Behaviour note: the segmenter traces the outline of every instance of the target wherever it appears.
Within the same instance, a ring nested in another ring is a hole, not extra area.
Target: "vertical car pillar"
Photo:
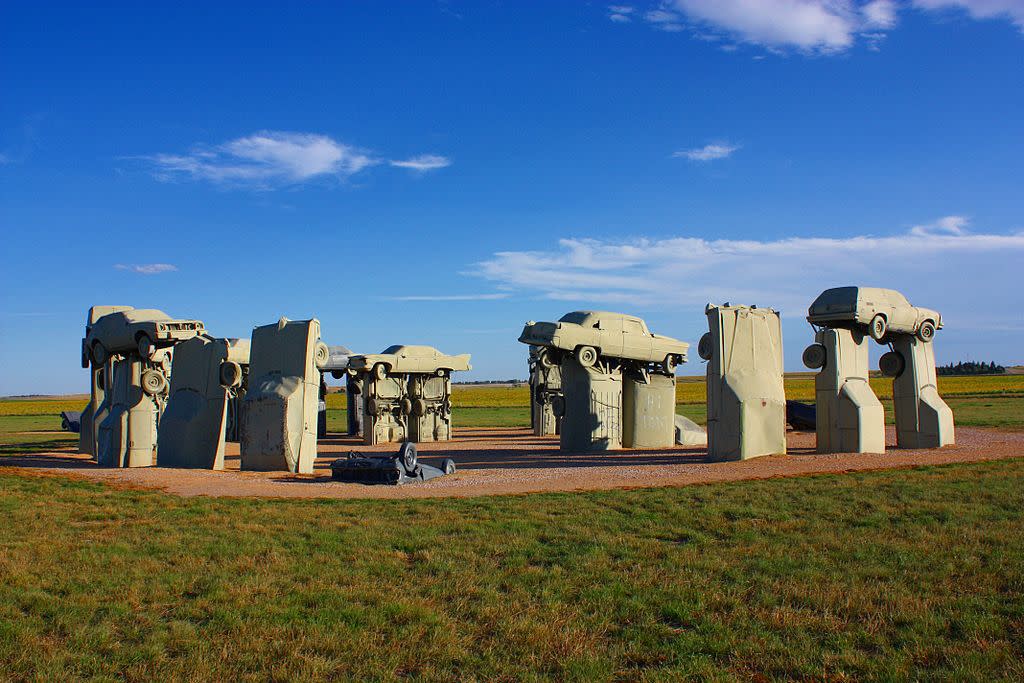
[[[447,441],[451,439],[451,381],[447,373],[442,372],[433,374],[415,373],[409,375],[408,392],[410,403],[410,414],[408,418],[409,432],[408,439],[415,442],[436,441]]]
[[[561,370],[559,365],[552,364],[545,350],[537,350],[531,347],[530,364],[531,427],[535,436],[559,435],[561,418],[554,410],[554,403],[563,401],[562,394]]]
[[[364,423],[363,428],[364,444],[371,445],[382,443],[402,442],[408,439],[408,417],[411,411],[411,406],[407,394],[407,379],[404,375],[389,373],[379,376],[372,372],[366,375],[367,379],[364,387],[363,404]]]
[[[891,337],[893,350],[883,355],[878,365],[884,374],[893,378],[893,397],[898,448],[935,448],[955,444],[953,412],[938,394],[933,342],[924,342],[914,335],[899,334]]]
[[[278,323],[254,328],[251,339],[249,385],[242,407],[240,440],[242,469],[312,473],[317,452],[316,433],[321,374],[320,368],[328,362],[329,350],[320,339],[320,322],[316,319],[293,322],[283,317]]]
[[[351,436],[361,436],[363,432],[364,415],[362,395],[366,382],[366,373],[356,373],[353,369],[346,372],[346,397],[347,419],[347,434]]]
[[[560,437],[560,449],[565,452],[586,452],[622,449],[622,369],[617,367],[583,366],[573,357],[567,357],[561,364],[563,404],[558,412],[562,412],[562,425]]]
[[[707,361],[707,430],[709,459],[715,461],[741,460],[766,455],[786,453],[786,407],[784,387],[782,339],[779,313],[769,308],[707,305],[706,312],[710,331],[702,338],[698,349],[699,355]]]
[[[630,369],[623,372],[622,387],[622,412],[623,418],[622,445],[627,448],[662,448],[674,446],[675,438],[675,405],[676,383],[675,376],[638,369]]]
[[[109,411],[99,428],[97,455],[98,465],[109,467],[147,467],[155,464],[159,417],[166,399],[168,385],[165,369],[170,367],[169,356],[163,356],[164,363],[153,363],[143,360],[133,353],[110,362],[112,398]]]
[[[243,386],[249,362],[249,340],[216,339],[204,336],[198,336],[176,345],[169,397],[158,427],[157,464],[162,467],[202,468],[219,470],[224,468],[225,445],[228,438],[232,402],[240,393],[244,395]]]
[[[96,437],[98,425],[96,418],[105,399],[105,367],[92,363],[90,367],[90,401],[80,415],[79,448],[77,452],[94,456],[96,455]]]
[[[807,368],[820,369],[815,378],[817,453],[857,452],[862,453],[885,453],[884,409],[868,383],[868,338],[864,333],[843,328],[824,328],[815,334],[815,343],[806,348],[802,357]]]

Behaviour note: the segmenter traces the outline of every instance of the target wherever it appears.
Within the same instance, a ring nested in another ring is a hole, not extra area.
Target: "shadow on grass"
[[[30,441],[6,443],[0,443],[0,456],[24,455],[29,454],[52,452],[58,451],[63,453],[72,452],[77,448],[77,440],[66,438],[61,439],[52,439],[36,441]]]

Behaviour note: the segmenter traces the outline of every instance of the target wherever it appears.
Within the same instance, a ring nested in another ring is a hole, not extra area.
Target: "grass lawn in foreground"
[[[1024,459],[989,463],[664,489],[416,501],[185,499],[154,492],[122,490],[59,476],[0,474],[0,661],[7,678],[250,679],[417,677],[454,680],[747,678],[866,679],[1022,679],[1024,663]]]

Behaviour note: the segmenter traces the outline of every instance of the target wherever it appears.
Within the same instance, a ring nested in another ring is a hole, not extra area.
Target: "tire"
[[[377,415],[381,407],[379,402],[374,398],[369,398],[366,405],[366,409],[370,415]]]
[[[877,342],[882,342],[884,339],[888,330],[887,322],[885,316],[881,314],[876,314],[871,320],[869,324],[869,335]]]
[[[537,361],[540,366],[545,369],[549,369],[555,366],[554,360],[550,350],[546,348],[541,348],[538,352]]]
[[[819,369],[825,366],[827,358],[827,353],[825,347],[821,344],[815,343],[807,346],[802,355],[802,360],[805,366],[811,369]]]
[[[546,385],[542,383],[538,383],[534,388],[533,401],[538,404],[543,404],[546,390]]]
[[[345,375],[344,371],[340,370],[332,370],[330,372],[332,379],[338,380],[342,379]]]
[[[713,343],[710,331],[701,337],[698,343],[697,353],[700,358],[706,361],[711,360],[713,353]]]
[[[314,362],[317,368],[320,369],[327,365],[330,357],[330,351],[326,344],[318,341],[315,345],[314,350]]]
[[[378,363],[373,366],[373,373],[376,379],[382,380],[388,378],[388,369],[386,365],[382,363]]]
[[[402,414],[407,415],[412,414],[414,409],[414,402],[407,398],[403,398],[400,403],[400,407]]]
[[[588,368],[593,366],[597,361],[599,356],[597,351],[594,347],[588,346],[582,346],[577,348],[576,353],[576,357],[579,364],[583,367]]]
[[[165,376],[159,371],[151,369],[144,371],[140,379],[140,383],[143,390],[147,395],[154,396],[164,393],[167,388],[167,381]]]
[[[927,320],[922,323],[917,332],[917,336],[919,340],[925,343],[933,341],[936,330],[935,324],[931,320]]]
[[[443,369],[437,369],[435,373],[437,377],[441,377],[441,378],[445,377],[447,370]]]
[[[563,417],[565,413],[565,401],[564,396],[555,395],[551,397],[552,412],[557,417]]]
[[[666,374],[670,375],[674,375],[677,367],[676,357],[672,354],[668,354],[665,358],[663,362],[663,366]]]
[[[89,369],[91,361],[89,352],[84,339],[83,338],[81,346],[81,365],[83,369]]]
[[[225,387],[231,388],[240,386],[242,382],[243,373],[241,365],[234,361],[226,360],[221,363],[219,370],[219,376],[220,384]]]
[[[411,402],[411,413],[417,417],[421,417],[427,413],[427,402],[421,398],[417,398]]]
[[[400,447],[398,454],[398,459],[406,471],[410,475],[415,475],[418,457],[415,443],[411,442],[405,442]]]
[[[109,358],[109,355],[101,343],[97,341],[92,344],[92,356],[93,362],[98,366],[104,366]]]
[[[442,460],[440,469],[447,475],[454,474],[456,470],[456,465],[454,461],[450,458],[446,458]]]
[[[149,336],[145,334],[140,334],[137,340],[137,348],[140,356],[145,359],[151,358],[155,350],[155,346]]]
[[[901,375],[905,368],[905,360],[901,353],[894,351],[889,351],[881,356],[879,360],[879,369],[884,376],[895,378]]]

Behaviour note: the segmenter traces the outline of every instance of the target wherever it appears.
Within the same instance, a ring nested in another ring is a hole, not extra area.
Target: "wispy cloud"
[[[452,163],[450,159],[444,156],[433,154],[425,154],[402,160],[392,160],[389,162],[391,166],[408,169],[420,172],[448,167]]]
[[[630,22],[635,11],[634,7],[626,5],[612,5],[608,7],[609,17],[613,22],[622,23]]]
[[[382,162],[369,151],[337,141],[326,135],[300,132],[262,131],[213,146],[198,145],[188,152],[179,154],[165,153],[136,157],[151,164],[154,175],[161,180],[193,179],[228,185],[249,186],[264,188],[297,184],[320,178],[345,179]],[[446,158],[435,155],[425,155],[405,161],[391,161],[390,165],[425,170],[450,164]]]
[[[385,297],[385,299],[393,301],[421,301],[425,302],[430,301],[447,302],[464,301],[485,301],[506,299],[511,295],[508,293],[484,293],[482,294],[435,295],[416,295]]]
[[[475,266],[474,274],[513,292],[585,305],[683,309],[711,302],[731,301],[777,307],[790,315],[803,315],[811,299],[826,287],[855,284],[889,287],[904,291],[915,302],[964,319],[985,315],[1019,320],[1024,294],[1015,281],[1024,255],[1024,232],[1001,234],[967,232],[965,218],[952,216],[890,236],[857,235],[848,237],[798,237],[769,241],[695,238],[637,239],[628,242],[565,238],[547,250],[499,252]]]
[[[178,269],[175,265],[164,263],[152,263],[148,264],[116,264],[114,269],[123,270],[144,275],[153,275],[177,271]]]
[[[617,6],[609,7],[609,19],[624,24],[634,17],[642,18],[649,26],[662,31],[678,32],[689,29],[695,39],[706,40],[710,37],[725,39],[730,51],[739,43],[762,47],[771,52],[794,50],[811,54],[835,54],[847,51],[859,42],[876,51],[888,32],[897,25],[899,12],[904,6],[894,0],[663,0],[649,9],[640,11],[629,5],[628,12],[615,11]],[[911,0],[909,5],[927,12],[962,11],[975,20],[1000,19],[1009,20],[1024,33],[1024,2],[1020,0]]]
[[[726,143],[712,143],[699,148],[678,151],[673,154],[673,157],[682,158],[686,158],[692,161],[709,161],[721,159],[728,157],[740,148],[739,146]]]

